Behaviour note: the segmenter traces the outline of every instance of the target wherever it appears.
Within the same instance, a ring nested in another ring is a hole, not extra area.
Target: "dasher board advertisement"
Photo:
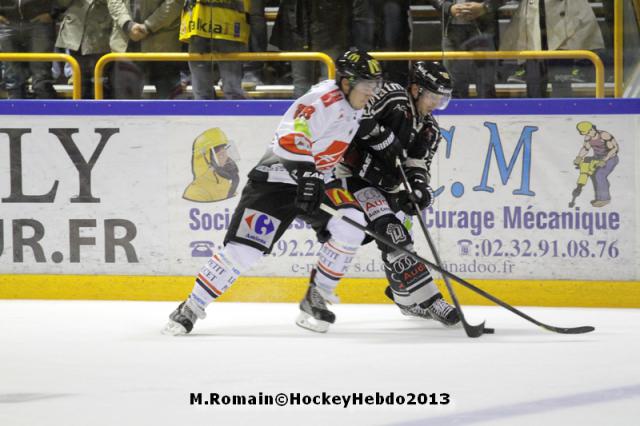
[[[265,152],[288,101],[194,102],[22,102],[0,107],[0,274],[192,275],[220,247],[249,171]],[[444,133],[432,168],[432,186],[436,195],[435,204],[423,213],[447,269],[469,278],[508,279],[638,280],[638,166],[640,159],[636,146],[640,132],[640,102],[636,100],[511,100],[503,101],[457,101],[436,117]],[[308,275],[320,246],[311,228],[297,219],[259,266],[247,275],[295,277]],[[382,262],[374,242],[360,249],[349,274],[353,277],[383,277]],[[269,238],[268,219],[257,213],[249,231]],[[412,227],[418,253],[431,257],[419,226]]]

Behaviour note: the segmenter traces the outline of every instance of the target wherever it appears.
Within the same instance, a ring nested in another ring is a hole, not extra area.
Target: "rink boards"
[[[221,244],[247,173],[263,154],[289,101],[199,102],[69,102],[10,101],[0,103],[0,298],[181,300],[191,288],[195,272]],[[424,214],[446,268],[514,304],[549,306],[617,306],[640,307],[640,285],[637,248],[640,205],[637,198],[640,158],[637,145],[640,128],[640,100],[555,100],[457,101],[438,117],[444,136],[434,163],[432,185],[437,195],[435,205]],[[250,301],[294,301],[300,298],[319,246],[307,224],[297,220],[262,263],[239,281],[223,299]],[[363,246],[339,291],[344,302],[384,303],[382,266],[375,245]],[[619,146],[618,164],[609,164],[610,174],[603,180],[591,162],[578,168],[572,163],[585,142],[576,125],[585,121],[612,135]],[[211,173],[212,159],[217,166],[234,161],[240,172],[235,176]],[[418,226],[413,229],[418,253],[432,258]],[[595,189],[601,194],[608,179],[610,203],[598,206]],[[482,304],[482,300],[461,290],[462,302]],[[248,230],[268,239],[268,228]]]

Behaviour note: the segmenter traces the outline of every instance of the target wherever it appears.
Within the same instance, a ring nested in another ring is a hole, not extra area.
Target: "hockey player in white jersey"
[[[273,246],[296,217],[302,218],[324,237],[316,268],[332,272],[311,281],[301,308],[299,324],[315,331],[326,331],[336,317],[326,308],[326,302],[335,299],[334,290],[339,280],[344,274],[364,238],[363,232],[319,210],[320,202],[330,203],[352,219],[365,224],[364,215],[356,203],[335,203],[327,194],[341,185],[333,173],[357,131],[364,107],[381,85],[381,65],[365,52],[353,50],[344,53],[337,61],[337,79],[321,82],[293,103],[285,113],[263,158],[249,173],[249,178],[233,215],[221,250],[209,259],[196,276],[194,287],[190,294],[169,317],[169,321],[163,333],[175,335],[190,333],[197,319],[205,319],[205,308],[226,291],[240,275],[255,265]]]
[[[429,186],[431,163],[441,138],[439,126],[431,113],[434,109],[444,109],[448,104],[452,89],[451,80],[445,67],[439,62],[417,61],[412,68],[408,88],[392,82],[385,82],[376,96],[369,101],[358,132],[336,174],[347,178],[348,189],[354,194],[364,211],[370,228],[401,246],[412,250],[413,240],[404,223],[405,216],[419,214],[413,209],[414,200],[421,210],[426,208],[433,202],[433,194]],[[455,308],[444,301],[426,265],[382,243],[378,243],[384,265],[386,275],[390,285],[386,290],[386,295],[397,304],[403,314],[428,319],[434,319],[448,326],[459,323],[459,316]],[[405,191],[397,168],[399,158],[413,191],[410,195]]]

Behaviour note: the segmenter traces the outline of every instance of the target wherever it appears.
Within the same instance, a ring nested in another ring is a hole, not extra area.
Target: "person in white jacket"
[[[346,271],[365,236],[363,232],[319,210],[320,203],[327,203],[359,223],[366,224],[363,212],[353,198],[334,175],[334,171],[356,133],[366,104],[380,87],[382,75],[380,64],[365,52],[353,50],[346,52],[337,60],[337,80],[326,80],[314,86],[290,106],[282,118],[264,156],[248,174],[249,180],[243,191],[224,240],[224,247],[210,258],[197,275],[192,292],[169,317],[169,321],[163,332],[172,336],[189,333],[197,319],[205,318],[205,308],[226,291],[242,273],[254,266],[272,248],[296,217],[300,217],[315,229],[322,244],[315,267],[329,272],[312,278],[301,308],[298,324],[323,333],[335,319],[335,315],[326,308],[326,301],[336,301],[334,289]],[[337,190],[343,197],[329,197]]]
[[[82,99],[94,99],[94,72],[95,66],[100,57],[110,52],[109,40],[112,28],[112,20],[107,5],[107,0],[57,0],[60,6],[66,8],[59,29],[55,46],[61,49],[66,49],[79,63],[81,71]],[[104,86],[106,98],[111,98],[111,86],[109,78],[105,76]]]
[[[500,50],[507,51],[536,50],[596,50],[604,48],[603,38],[594,13],[588,0],[522,0],[511,21],[501,37]],[[577,76],[571,76],[573,60],[555,60],[550,62],[553,96],[571,96],[571,81],[577,82]],[[528,97],[546,97],[547,81],[547,67],[544,61],[528,61],[525,65]]]

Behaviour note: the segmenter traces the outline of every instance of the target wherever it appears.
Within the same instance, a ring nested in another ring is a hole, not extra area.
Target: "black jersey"
[[[379,168],[393,168],[392,159],[387,158],[389,153],[394,156],[402,152],[404,160],[403,164],[404,168],[419,168],[424,170],[430,179],[430,166],[441,136],[438,124],[431,113],[424,117],[420,117],[406,88],[396,83],[386,81],[378,94],[371,99],[365,108],[360,125],[349,151],[345,157],[345,164],[352,173],[364,178],[366,173],[362,172],[363,167],[372,167],[375,162]],[[370,182],[377,185],[381,182]],[[394,186],[400,185],[398,181]],[[388,182],[383,186],[388,187]]]

